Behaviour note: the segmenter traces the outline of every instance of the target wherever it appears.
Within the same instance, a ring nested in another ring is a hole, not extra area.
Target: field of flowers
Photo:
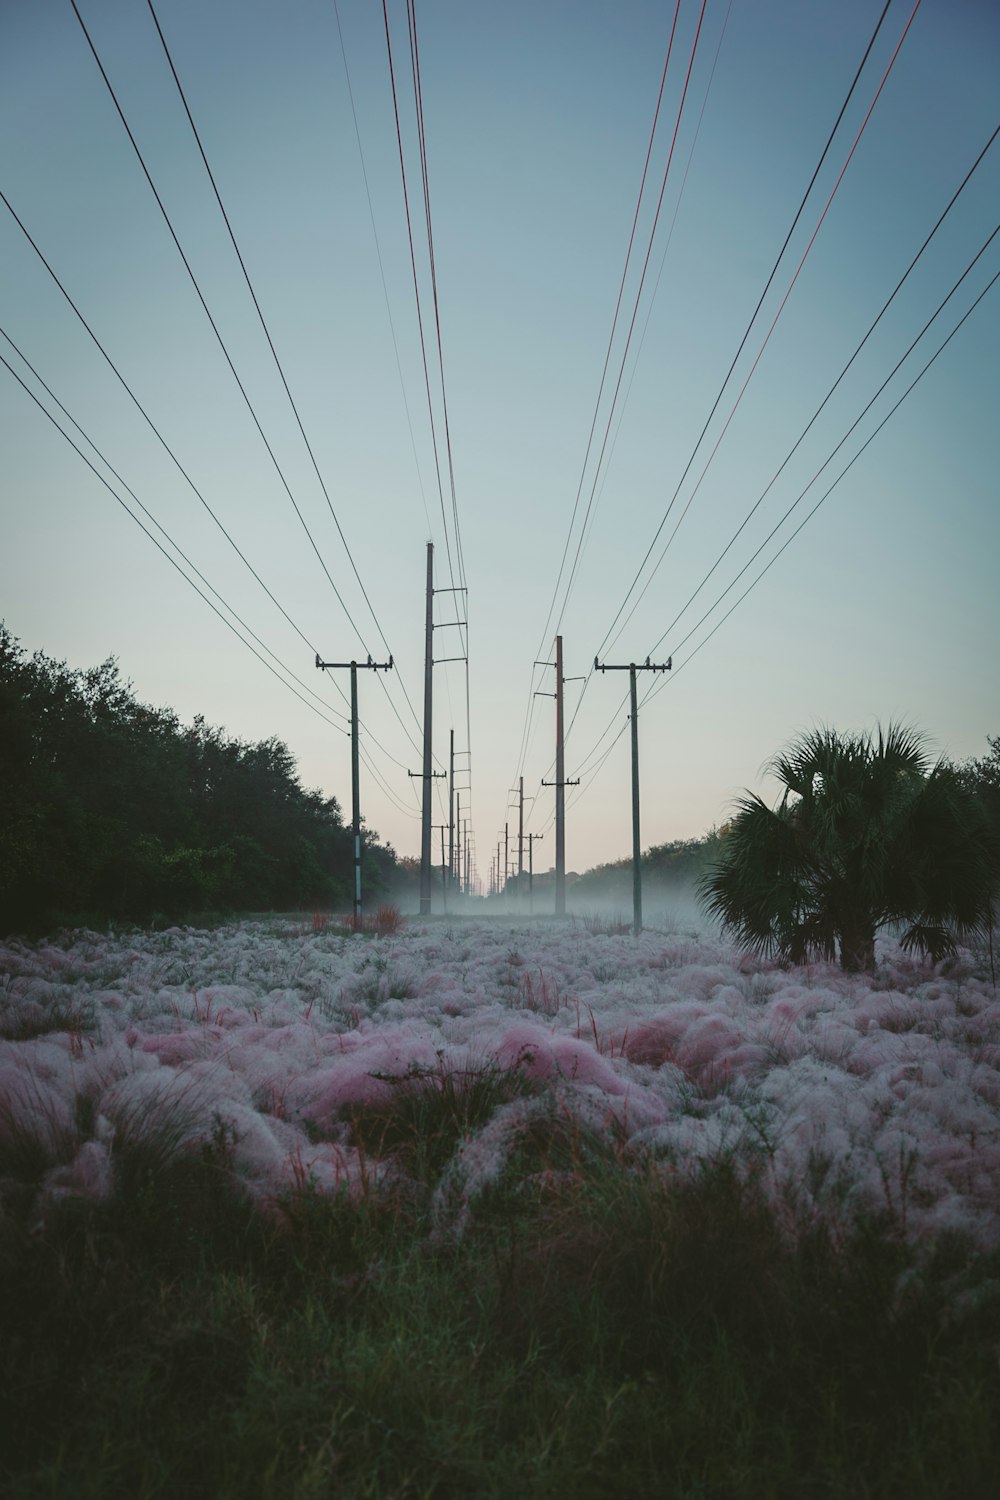
[[[566,926],[501,920],[410,922],[389,935],[350,934],[327,923],[291,920],[110,936],[78,931],[46,944],[0,946],[0,1199],[33,1162],[39,1209],[72,1196],[99,1200],[112,1191],[117,1151],[146,1139],[179,1153],[213,1150],[265,1209],[296,1189],[369,1191],[408,1172],[390,1134],[361,1128],[418,1095],[478,1093],[489,1105],[470,1116],[440,1168],[433,1206],[437,1234],[460,1235],[480,1196],[499,1181],[523,1138],[553,1114],[613,1148],[619,1161],[689,1178],[707,1162],[726,1161],[756,1178],[788,1230],[821,1221],[835,1230],[863,1213],[882,1215],[914,1246],[953,1230],[987,1250],[1000,1245],[1000,996],[969,956],[933,970],[885,947],[875,978],[848,976],[828,964],[783,970],[708,937],[645,932],[639,940],[579,921]]]

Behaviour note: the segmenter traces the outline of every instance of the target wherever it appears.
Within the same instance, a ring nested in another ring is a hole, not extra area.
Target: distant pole
[[[556,641],[556,817],[555,821],[556,861],[555,914],[564,917],[566,908],[565,887],[565,778],[564,745],[563,678],[563,649],[562,636],[557,634]]]
[[[443,905],[442,910],[447,913],[447,894],[448,870],[446,862],[445,847],[445,833],[448,827],[448,824],[433,825],[440,829],[441,839],[441,868],[442,890]]]
[[[454,877],[455,861],[455,791],[454,780],[455,768],[454,729],[450,733],[449,772],[449,856],[448,861],[449,877]]]
[[[529,899],[529,914],[533,914],[533,842],[544,837],[544,834],[538,833],[528,833],[526,836],[528,842],[529,858],[529,881],[528,885]]]
[[[425,647],[425,674],[423,740],[423,765],[420,894],[420,915],[426,915],[431,913],[432,752],[433,662],[433,543],[428,541],[426,566]]]
[[[504,891],[505,899],[507,892],[507,885],[509,878],[509,824],[505,821],[504,830]]]
[[[462,835],[460,792],[456,794],[456,807],[454,825],[454,851],[453,878],[457,885],[459,894],[463,894],[462,867],[462,850],[463,846]]]
[[[579,779],[570,782],[565,779],[563,692],[564,680],[562,635],[556,635],[556,657],[554,665],[556,674],[556,777],[554,782],[541,781],[543,786],[554,786],[556,794],[555,823],[555,916],[566,916],[565,863],[565,786],[579,784]]]
[[[358,682],[356,661],[351,661],[350,668],[352,740],[352,830],[354,877],[354,909],[355,925],[360,924],[362,914],[361,859],[361,830],[358,713]]]
[[[639,772],[638,743],[638,707],[635,663],[631,663],[629,671],[630,685],[632,787],[633,880],[634,935],[638,936],[642,929],[642,901]]]
[[[633,931],[637,937],[642,929],[642,901],[638,732],[637,671],[666,672],[672,669],[672,657],[663,665],[652,665],[648,657],[644,664],[600,665],[595,656],[594,671],[628,670],[630,683],[632,790],[633,876]]]
[[[362,910],[361,843],[360,785],[359,762],[358,662],[354,659],[348,663],[323,662],[317,653],[314,663],[318,669],[349,669],[351,674],[351,730],[352,752],[352,831],[354,886],[353,908],[355,925],[360,925]],[[391,655],[388,663],[375,663],[369,655],[367,662],[361,664],[363,669],[388,671],[394,667]]]
[[[519,897],[524,870],[524,779],[522,774],[519,779],[519,814],[518,837],[518,885]]]

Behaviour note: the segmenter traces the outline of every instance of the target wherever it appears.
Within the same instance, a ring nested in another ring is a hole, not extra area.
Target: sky
[[[278,681],[159,551],[6,368],[0,367],[0,614],[21,643],[83,668],[115,655],[138,697],[252,740],[278,735],[296,754],[303,782],[351,804],[346,671],[319,674],[313,661],[394,660],[393,673],[359,672],[364,819],[402,854],[418,854],[427,542],[435,543],[434,755],[444,768],[454,728],[463,816],[470,815],[483,878],[522,777],[537,870],[553,859],[554,700],[553,635],[563,635],[567,726],[567,867],[578,870],[629,854],[631,838],[627,673],[592,673],[593,661],[674,663],[669,674],[639,677],[643,846],[696,836],[724,820],[743,787],[774,796],[762,767],[793,735],[820,723],[853,730],[900,718],[928,733],[934,754],[981,756],[997,721],[1000,286],[987,291],[894,415],[892,408],[1000,269],[998,234],[879,396],[878,391],[998,224],[1000,140],[990,147],[871,336],[769,490],[771,482],[1000,122],[1000,9],[987,0],[893,0],[728,384],[722,386],[883,11],[883,0],[681,0],[639,214],[635,213],[675,12],[673,3],[417,0],[416,15],[437,299],[455,498],[452,504],[405,3],[390,0],[388,16],[441,485],[436,474],[382,8],[375,0],[152,0],[327,496],[323,494],[227,232],[147,2],[76,0],[83,22],[274,456],[273,463],[174,244],[70,0],[3,0],[0,33],[0,353],[134,512],[138,507],[54,403],[57,398],[159,525],[246,626],[300,683]],[[40,250],[189,478],[170,458],[60,292]],[[708,635],[828,489],[824,503],[709,640]],[[434,823],[448,815],[438,779]]]

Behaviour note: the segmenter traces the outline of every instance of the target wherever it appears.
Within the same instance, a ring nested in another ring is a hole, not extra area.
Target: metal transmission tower
[[[323,670],[349,668],[351,675],[351,730],[352,752],[352,822],[354,877],[354,902],[353,907],[355,924],[360,925],[362,909],[360,784],[359,769],[359,729],[357,675],[359,664],[362,669],[390,671],[394,667],[391,655],[388,663],[375,663],[369,654],[366,662],[360,664],[354,660],[347,663],[323,662],[317,653],[315,661],[316,668]]]
[[[543,786],[554,786],[556,791],[555,826],[555,915],[564,917],[566,909],[565,882],[565,786],[579,784],[579,779],[567,781],[565,777],[563,689],[566,679],[563,674],[562,635],[556,635],[556,652],[555,663],[535,663],[556,667],[556,694],[540,694],[555,697],[556,703],[556,776],[554,782],[541,781]]]
[[[648,656],[644,664],[600,665],[596,656],[593,670],[603,672],[609,670],[627,670],[630,675],[631,736],[632,762],[632,821],[633,843],[633,903],[634,915],[633,926],[634,934],[638,936],[642,929],[641,849],[640,838],[640,804],[638,748],[638,710],[636,676],[638,671],[665,672],[672,670],[672,657],[663,665],[652,664]]]
[[[435,593],[465,593],[465,587],[435,590],[433,582],[433,542],[427,542],[425,633],[425,681],[424,704],[422,788],[421,866],[420,879],[420,915],[429,915],[431,910],[432,873],[431,856],[432,818],[432,729],[433,707],[433,668],[435,664],[433,648],[433,629],[448,626],[465,626],[468,622],[457,620],[435,627],[433,615],[433,602]],[[466,661],[467,657],[438,658],[438,662],[458,660]]]

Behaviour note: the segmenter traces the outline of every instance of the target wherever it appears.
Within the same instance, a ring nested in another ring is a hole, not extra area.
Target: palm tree
[[[875,933],[883,927],[905,925],[902,947],[927,954],[935,961],[955,951],[957,937],[987,932],[992,922],[993,841],[982,808],[956,769],[942,760],[932,765],[922,735],[901,725],[890,725],[885,733],[853,735],[822,728],[804,734],[766,767],[785,787],[774,809],[750,792],[738,801],[736,815],[726,830],[718,863],[698,883],[703,906],[752,950],[801,963],[814,956],[832,959],[839,953],[841,966],[848,971],[873,970]]]

